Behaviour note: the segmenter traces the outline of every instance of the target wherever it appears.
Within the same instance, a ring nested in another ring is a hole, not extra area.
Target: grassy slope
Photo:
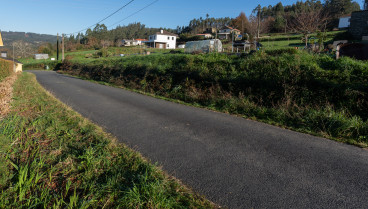
[[[209,208],[214,207],[210,202],[194,194],[182,186],[175,180],[167,177],[155,166],[147,162],[137,153],[122,145],[116,143],[100,129],[63,105],[44,91],[36,81],[34,76],[24,72],[15,84],[13,110],[0,124],[0,148],[1,158],[0,188],[2,192],[0,196],[0,208],[6,207],[11,208],[49,207],[62,208],[68,207],[89,208],[185,208]]]

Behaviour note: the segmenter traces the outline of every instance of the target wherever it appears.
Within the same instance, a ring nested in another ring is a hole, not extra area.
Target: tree
[[[337,19],[343,15],[349,14],[355,11],[359,11],[360,10],[360,6],[358,3],[354,2],[351,0],[325,0],[325,8],[328,13],[333,17],[331,18]]]
[[[18,41],[12,42],[15,49],[15,56],[23,58],[31,56],[33,53],[34,52],[31,44],[29,43],[27,43],[22,40]]]
[[[328,20],[328,16],[324,14],[322,9],[317,9],[319,10],[313,10],[309,12],[307,11],[302,11],[304,12],[297,13],[292,17],[290,19],[290,28],[296,32],[303,34],[304,39],[306,47],[307,47],[308,43],[308,39],[310,34],[315,32],[319,30],[323,30],[326,25]]]
[[[241,12],[239,15],[239,16],[232,20],[231,25],[236,28],[240,30],[242,34],[244,34],[248,32],[249,25],[249,21],[244,12]]]
[[[253,13],[257,13],[257,30],[256,37],[258,38],[260,37],[261,23],[261,12],[262,10],[261,5],[258,5],[253,11]]]
[[[258,38],[260,33],[266,33],[270,32],[270,29],[274,22],[274,19],[271,17],[263,18],[259,23],[258,17],[251,15],[249,18],[249,25],[247,29],[248,33],[252,36]]]

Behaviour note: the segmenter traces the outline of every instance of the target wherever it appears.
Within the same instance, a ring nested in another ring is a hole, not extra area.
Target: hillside
[[[10,46],[12,42],[22,40],[28,43],[30,43],[34,45],[42,45],[42,43],[53,42],[51,43],[56,42],[56,36],[52,35],[42,34],[32,33],[20,32],[16,32],[8,31],[10,32],[2,31],[1,31],[5,47],[6,46]]]

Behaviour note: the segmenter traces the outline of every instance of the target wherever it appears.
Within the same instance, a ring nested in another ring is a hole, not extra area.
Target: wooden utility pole
[[[64,40],[64,34],[62,34],[62,61],[64,61],[64,45],[65,47]]]
[[[13,43],[13,72],[16,72],[16,68],[15,59],[15,55],[14,42]]]
[[[257,23],[258,21],[257,28],[257,38],[261,37],[260,36],[260,26],[261,22],[260,24],[261,19],[260,14],[261,16],[260,12],[261,14],[261,10],[259,6],[258,13],[258,19]]]
[[[57,62],[59,59],[59,35],[57,32]]]

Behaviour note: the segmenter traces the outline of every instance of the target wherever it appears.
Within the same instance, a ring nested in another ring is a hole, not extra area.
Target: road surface
[[[225,114],[165,101],[116,88],[101,85],[48,71],[32,71],[42,85],[59,99],[87,118],[98,124],[117,137],[120,141],[137,150],[152,161],[162,165],[165,171],[181,180],[187,185],[217,204],[230,208],[368,208],[368,152],[363,149],[321,138],[299,133]]]

